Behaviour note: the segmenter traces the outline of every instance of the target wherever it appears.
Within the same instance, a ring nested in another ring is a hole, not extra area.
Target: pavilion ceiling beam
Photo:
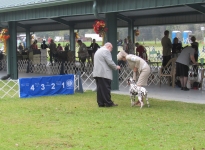
[[[203,14],[205,14],[205,7],[202,6],[198,4],[186,4],[186,6],[187,6],[194,9],[199,12]]]
[[[62,24],[70,27],[72,25],[74,25],[72,23],[60,18],[50,18],[50,19]]]
[[[26,29],[30,28],[30,26],[21,24],[22,23],[17,23],[17,26],[22,27],[20,28]]]
[[[0,21],[0,28],[5,28],[9,26],[2,24]]]
[[[182,13],[178,14],[180,13],[172,14],[162,14],[158,15],[160,14],[154,15],[146,15],[133,17],[133,19],[138,19],[149,18],[147,19],[151,18],[156,17],[154,18],[161,17],[167,17],[180,16],[184,16],[188,15],[186,16],[191,15],[196,15],[199,13],[197,12],[185,12],[187,13]]]
[[[123,15],[118,13],[117,16],[117,18],[123,21],[128,22],[128,23],[134,21],[132,19]]]
[[[52,24],[53,25],[58,25],[60,23],[56,22],[51,22],[53,23],[50,22],[48,23],[42,23],[32,24],[31,28],[32,27],[39,26],[44,26]]]

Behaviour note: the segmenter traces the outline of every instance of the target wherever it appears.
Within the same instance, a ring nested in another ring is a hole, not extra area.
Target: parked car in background
[[[64,37],[59,36],[55,36],[55,37],[54,41],[57,42],[63,41],[64,39]]]

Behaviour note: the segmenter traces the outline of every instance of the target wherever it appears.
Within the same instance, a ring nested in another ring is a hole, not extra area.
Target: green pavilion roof
[[[20,10],[35,8],[45,7],[52,6],[60,5],[65,4],[77,3],[89,1],[93,1],[91,0],[3,0],[5,1],[1,0],[2,1],[4,1],[0,3],[0,12],[6,12]]]
[[[205,23],[205,0],[125,0],[103,0],[17,0],[0,0],[0,27],[3,26],[3,27],[8,26],[8,23],[12,21],[16,21],[18,26],[17,29],[18,32],[23,32],[27,28],[29,28],[31,32],[42,31],[65,30],[69,28],[70,24],[75,24],[75,29],[79,29],[92,28],[93,22],[97,19],[102,19],[106,18],[106,14],[114,12],[117,13],[118,23],[117,21],[118,27],[126,27],[128,22],[133,21],[133,25],[136,27],[144,26],[157,25],[184,24],[193,23]]]

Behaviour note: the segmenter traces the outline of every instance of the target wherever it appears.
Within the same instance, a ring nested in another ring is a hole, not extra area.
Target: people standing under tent
[[[48,38],[48,44],[50,44],[52,39],[49,37]]]
[[[18,48],[20,53],[22,53],[22,52],[24,49],[23,45],[21,44],[23,43],[19,43],[19,44]]]
[[[33,44],[29,47],[33,50],[37,50],[38,48],[37,44],[37,40],[34,40]]]
[[[93,63],[94,57],[94,55],[96,52],[100,47],[96,42],[96,40],[94,38],[93,41],[89,47],[90,48],[92,49],[92,54],[91,59]]]
[[[57,51],[63,51],[63,49],[60,43],[59,43],[57,47]]]
[[[135,54],[135,44],[133,43],[131,39],[128,40],[127,48],[128,46],[128,51],[129,53],[127,54]]]
[[[198,62],[198,57],[199,53],[198,49],[199,45],[198,41],[197,43],[196,40],[195,36],[192,36],[191,39],[191,46],[195,49],[194,56],[196,62]],[[198,73],[198,66],[196,65],[193,66],[194,73],[194,77],[197,77]]]
[[[88,63],[90,63],[89,56],[86,45],[80,40],[77,41],[77,42],[79,46],[78,55],[80,63],[81,62],[83,66],[82,68],[83,70],[84,71],[86,59],[88,59]]]
[[[180,53],[182,48],[182,44],[178,42],[178,38],[176,36],[173,40],[172,49],[172,58],[177,57],[178,53]]]
[[[146,61],[147,61],[147,57],[146,48],[142,45],[138,44],[140,43],[135,43],[136,49],[136,56],[138,53],[139,58],[140,57]]]
[[[161,40],[161,44],[163,49],[163,57],[162,66],[166,66],[166,65],[171,58],[171,52],[172,44],[170,39],[169,38],[169,31],[167,30],[164,31],[164,36]]]
[[[50,42],[49,48],[50,50],[50,54],[49,52],[50,58],[50,63],[52,66],[53,62],[53,57],[57,50],[56,48],[56,44],[55,44],[53,39],[51,39]]]
[[[193,47],[193,46],[186,46],[188,47],[184,48],[176,60],[176,77],[177,75],[180,79],[181,86],[181,90],[188,91],[189,89],[188,90],[187,85],[188,75],[190,62],[191,60],[194,65],[197,65],[197,61],[196,63],[194,56],[195,50]]]
[[[48,47],[45,40],[43,40],[43,43],[41,45],[41,49],[47,49]]]
[[[65,51],[69,51],[70,50],[69,45],[69,43],[66,43],[65,50]]]
[[[123,45],[123,50],[127,53],[129,53],[127,43],[127,39],[125,37]]]

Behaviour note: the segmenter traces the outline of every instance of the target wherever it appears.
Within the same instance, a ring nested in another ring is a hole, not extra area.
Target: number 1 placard
[[[19,97],[22,98],[32,97],[43,96],[53,95],[68,94],[74,94],[74,75],[70,74],[69,75],[65,75],[49,76],[40,77],[24,78],[20,78],[19,81]]]

